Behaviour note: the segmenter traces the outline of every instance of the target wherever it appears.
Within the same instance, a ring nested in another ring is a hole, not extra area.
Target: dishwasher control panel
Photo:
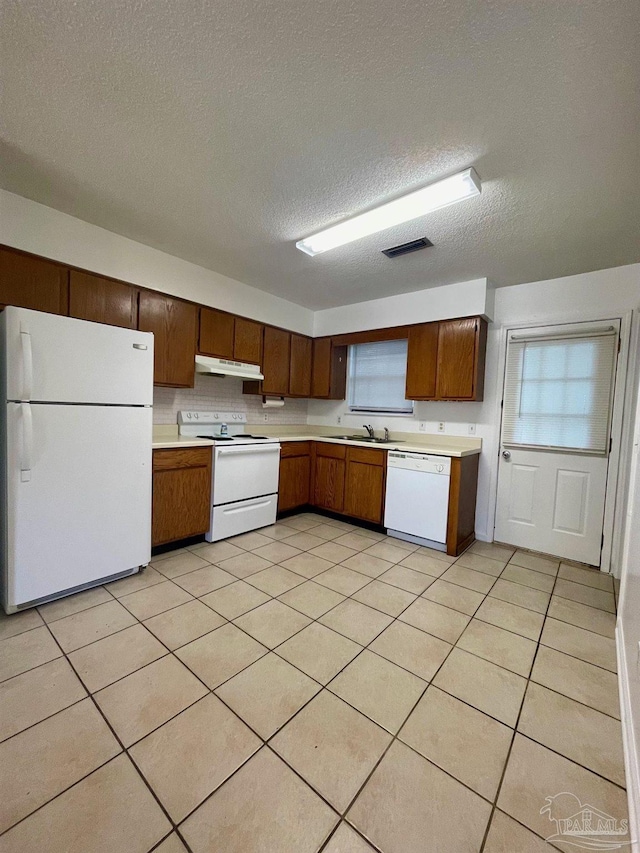
[[[451,466],[451,458],[449,457],[417,453],[394,451],[388,452],[388,467],[422,472],[450,476]]]

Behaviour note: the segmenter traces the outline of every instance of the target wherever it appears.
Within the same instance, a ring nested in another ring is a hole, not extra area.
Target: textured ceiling
[[[4,0],[2,34],[2,184],[6,189],[315,309],[486,276],[498,286],[571,274],[640,261],[638,226],[640,190],[640,3],[636,0],[242,0],[178,3],[167,0]],[[473,164],[483,180],[482,196],[312,259],[295,249],[294,240],[428,182]],[[390,261],[379,250],[426,234],[435,247]]]

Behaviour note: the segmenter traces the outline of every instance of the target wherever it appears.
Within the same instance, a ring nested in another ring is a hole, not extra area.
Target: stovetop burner
[[[224,441],[253,440],[268,440],[268,436],[247,434],[239,434],[232,436],[227,435],[225,436],[208,434],[210,435],[198,435],[197,438],[213,440],[214,441]]]

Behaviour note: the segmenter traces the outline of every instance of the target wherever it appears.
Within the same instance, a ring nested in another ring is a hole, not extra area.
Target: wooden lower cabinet
[[[314,443],[312,478],[312,505],[336,512],[343,512],[346,462],[346,446]]]
[[[384,503],[386,476],[386,451],[373,449],[348,447],[346,457],[344,513],[350,516],[378,524],[382,524],[384,512]]]
[[[451,458],[451,470],[447,530],[446,553],[451,556],[459,556],[475,539],[475,523],[479,454]]]
[[[211,470],[212,454],[211,447],[173,448],[153,450],[152,547],[206,533],[210,524],[211,494]]]
[[[281,446],[278,498],[278,512],[286,511],[307,505],[310,498],[311,452],[310,442],[288,442]]]

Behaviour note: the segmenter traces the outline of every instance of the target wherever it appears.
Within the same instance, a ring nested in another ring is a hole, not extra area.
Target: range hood
[[[195,358],[195,372],[201,374],[207,374],[213,376],[228,376],[251,380],[260,380],[264,379],[260,366],[221,358],[215,358],[197,355]]]

